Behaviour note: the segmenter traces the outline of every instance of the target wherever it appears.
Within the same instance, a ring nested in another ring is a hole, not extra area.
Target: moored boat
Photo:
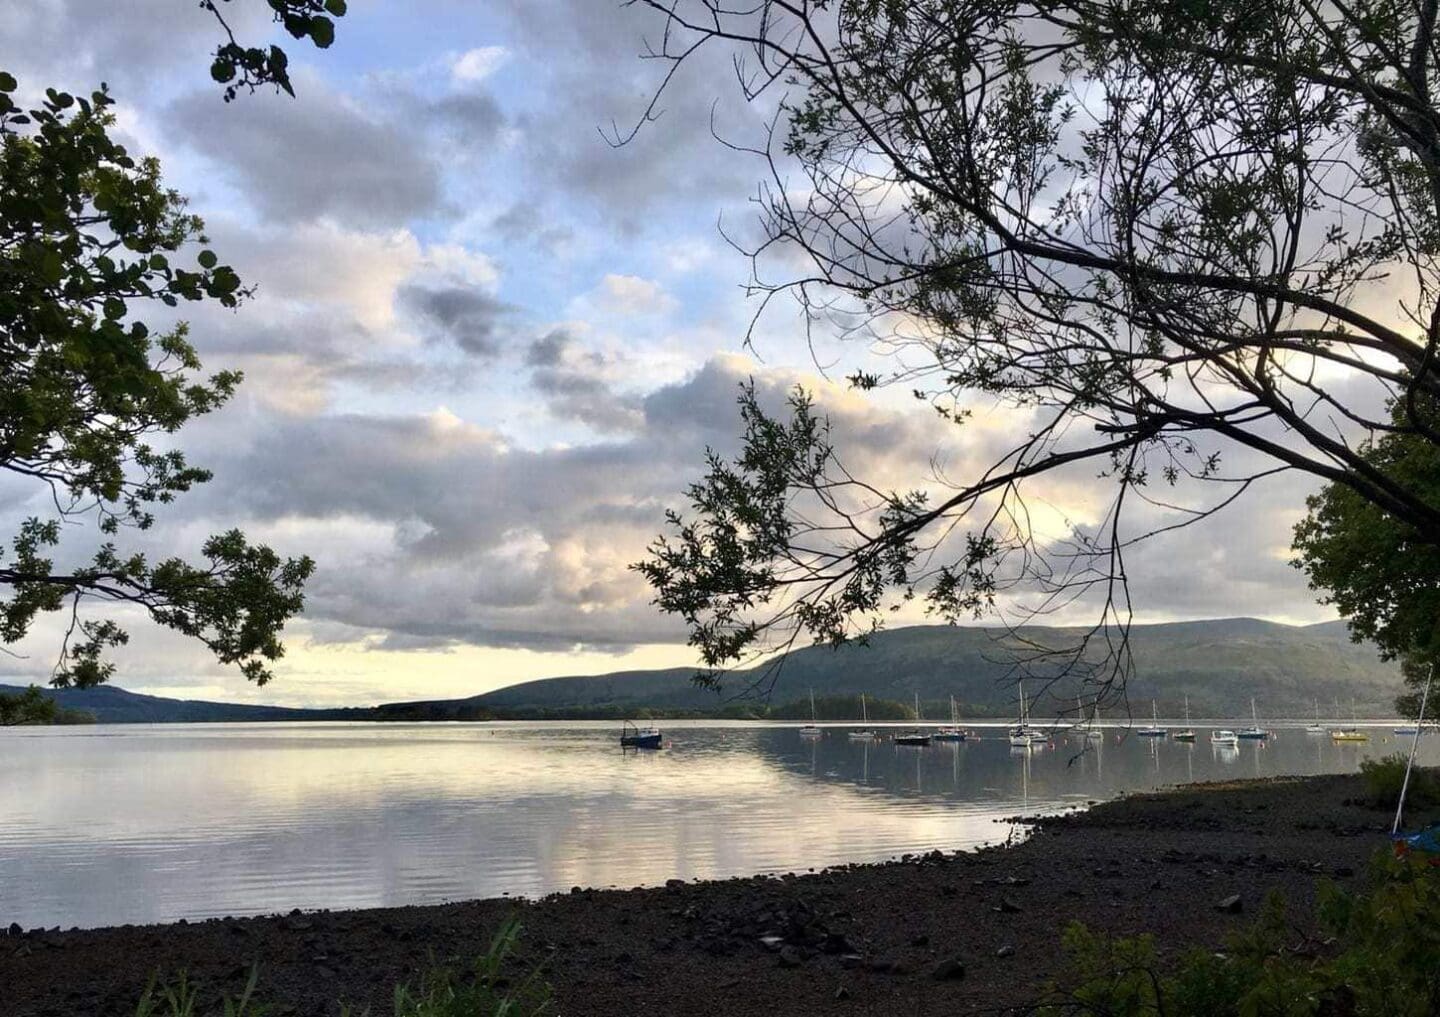
[[[1238,743],[1238,736],[1233,730],[1226,729],[1212,731],[1210,739],[1212,745],[1225,746],[1236,746]]]
[[[1024,692],[1023,681],[1019,681],[1018,685],[1020,704],[1020,711],[1018,723],[1009,730],[1009,742],[1011,746],[1028,748],[1032,745],[1046,740],[1045,736],[1030,727],[1028,721],[1028,706]]]
[[[1158,715],[1155,701],[1152,698],[1152,725],[1148,727],[1144,727],[1137,729],[1136,734],[1141,737],[1160,738],[1165,738],[1168,734],[1168,729],[1163,728],[1158,726]]]
[[[894,738],[895,745],[919,747],[928,746],[931,742],[931,734],[922,730],[918,726],[914,731],[897,734]],[[917,692],[915,696],[915,721],[919,724],[921,717]]]
[[[813,688],[809,692],[811,715],[811,723],[802,726],[799,730],[800,737],[805,738],[818,738],[822,736],[822,731],[816,722],[816,715]]]
[[[1252,723],[1250,727],[1241,729],[1238,733],[1238,738],[1245,740],[1262,740],[1270,738],[1270,732],[1259,726],[1254,697],[1252,697]]]
[[[1307,734],[1325,734],[1326,728],[1320,723],[1318,711],[1318,697],[1314,701],[1315,719],[1314,723],[1306,726],[1305,730]]]
[[[624,721],[620,741],[621,748],[652,749],[658,749],[662,747],[662,734],[660,730],[652,726],[641,728],[630,721]]]
[[[878,736],[877,731],[868,725],[868,713],[864,693],[861,693],[862,722],[865,726],[860,729],[851,729],[848,734],[849,739],[857,741],[874,741]]]
[[[950,698],[951,721],[949,725],[943,726],[936,731],[933,736],[935,741],[962,742],[966,740],[966,732],[959,727],[955,700],[952,694]]]
[[[1196,739],[1196,735],[1190,724],[1190,713],[1188,705],[1188,693],[1185,697],[1185,717],[1186,725],[1184,729],[1174,732],[1171,736],[1174,740],[1184,742],[1194,742]]]
[[[1331,729],[1330,734],[1333,741],[1340,742],[1365,742],[1369,740],[1369,734],[1359,729],[1356,719],[1355,703],[1352,696],[1352,724],[1348,726],[1341,725]]]

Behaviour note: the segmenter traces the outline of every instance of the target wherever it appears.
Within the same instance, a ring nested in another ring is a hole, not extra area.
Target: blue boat
[[[654,727],[639,728],[631,722],[625,720],[620,739],[621,748],[652,749],[660,749],[662,745],[662,734],[660,730]]]

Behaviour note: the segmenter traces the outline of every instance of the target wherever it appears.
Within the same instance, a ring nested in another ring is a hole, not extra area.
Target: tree
[[[953,427],[957,444],[977,400],[1002,401],[1030,413],[1030,433],[970,477],[918,477],[912,490],[885,489],[853,474],[803,392],[779,415],[743,392],[744,449],[732,462],[715,457],[641,567],[662,609],[681,616],[712,669],[807,638],[835,643],[860,636],[909,599],[950,621],[993,610],[1002,598],[1028,596],[1028,616],[1094,600],[1097,623],[1072,646],[1032,646],[1018,663],[1041,676],[1076,675],[1097,696],[1119,693],[1129,672],[1126,555],[1139,541],[1207,517],[1238,499],[1258,480],[1284,473],[1341,487],[1433,546],[1440,537],[1440,505],[1410,478],[1377,468],[1365,454],[1367,435],[1396,435],[1433,448],[1440,436],[1415,405],[1440,391],[1435,352],[1440,338],[1440,135],[1435,4],[1369,0],[1334,6],[1299,0],[766,0],[738,7],[714,0],[636,0],[665,19],[664,40],[648,55],[669,63],[667,84],[704,48],[730,49],[743,95],[776,111],[765,139],[729,143],[760,158],[768,176],[758,195],[763,239],[750,247],[761,311],[780,293],[795,297],[809,321],[878,350],[878,366],[851,375],[857,390],[901,385]],[[1057,538],[1036,537],[1025,498],[1039,478],[1065,471],[1107,477],[1113,494],[1101,521]],[[656,119],[663,85],[640,124]]]
[[[16,643],[42,613],[67,612],[68,627],[52,677],[52,685],[88,687],[103,682],[114,672],[103,651],[128,640],[118,623],[81,614],[85,602],[134,605],[156,623],[200,640],[219,658],[261,685],[272,676],[267,664],[281,657],[280,630],[303,606],[302,586],[314,569],[309,558],[285,559],[235,530],[212,537],[202,546],[203,565],[123,551],[113,539],[125,529],[147,530],[155,523],[154,509],[209,478],[208,472],[189,463],[170,437],[191,419],[222,407],[242,378],[227,370],[205,377],[184,323],[153,330],[142,318],[148,311],[205,301],[234,309],[248,295],[236,273],[207,247],[201,220],[187,212],[184,198],[163,186],[157,160],[136,158],[110,137],[112,99],[103,87],[86,98],[49,90],[42,106],[23,112],[11,98],[18,82],[0,71],[0,468],[11,480],[36,485],[49,494],[53,513],[24,521],[0,562],[0,644]],[[59,569],[50,554],[60,543],[63,522],[93,518],[105,540],[87,561]]]
[[[1323,602],[1333,604],[1348,621],[1353,639],[1373,641],[1386,659],[1401,659],[1405,683],[1413,690],[1396,700],[1401,712],[1412,717],[1419,712],[1419,695],[1433,663],[1440,659],[1440,548],[1432,536],[1392,516],[1344,485],[1330,484],[1307,500],[1308,514],[1294,529],[1295,565],[1306,573],[1312,588],[1324,592]],[[1360,446],[1369,465],[1424,495],[1432,504],[1440,505],[1440,447],[1409,431],[1396,429]],[[1419,398],[1415,409],[1429,422],[1440,420],[1433,397]],[[1399,405],[1391,408],[1397,424],[1402,424],[1407,411]]]
[[[213,15],[223,31],[225,40],[217,47],[211,67],[211,76],[224,87],[225,101],[232,101],[242,89],[252,92],[263,85],[270,84],[294,97],[295,93],[288,72],[288,54],[276,44],[265,48],[241,45],[224,15],[222,6],[233,0],[201,0],[200,7]],[[326,49],[333,43],[335,32],[334,18],[343,17],[347,11],[347,0],[266,0],[276,21],[295,39],[309,39],[317,48]]]
[[[24,692],[13,695],[0,695],[0,726],[39,725],[55,724],[58,714],[58,707],[53,698],[44,694],[39,687],[31,685]]]

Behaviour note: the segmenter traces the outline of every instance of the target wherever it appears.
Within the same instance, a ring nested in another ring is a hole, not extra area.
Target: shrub
[[[1404,754],[1397,753],[1376,759],[1362,761],[1360,766],[1372,803],[1377,806],[1393,809],[1398,802],[1404,780],[1407,758]],[[1412,770],[1406,802],[1408,807],[1424,808],[1440,803],[1440,783],[1434,771],[1417,766]]]
[[[1307,947],[1292,950],[1285,945],[1288,930],[1282,900],[1272,894],[1256,924],[1232,937],[1224,952],[1191,951],[1168,967],[1159,962],[1152,937],[1110,939],[1074,923],[1063,937],[1071,967],[1063,984],[1052,989],[1040,1013],[1047,1016],[1088,1015],[1111,1017],[1314,1017],[1342,1013],[1365,1017],[1431,1017],[1440,1012],[1440,869],[1417,861],[1397,861],[1382,854],[1373,866],[1373,891],[1353,897],[1326,880],[1321,884],[1317,914],[1321,928],[1333,941],[1319,956]]]

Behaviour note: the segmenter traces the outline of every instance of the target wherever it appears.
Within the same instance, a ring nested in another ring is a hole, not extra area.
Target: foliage
[[[513,952],[521,930],[518,921],[512,919],[499,930],[486,953],[476,958],[469,971],[464,973],[449,965],[434,966],[423,975],[418,988],[413,989],[407,985],[398,986],[395,993],[394,1017],[535,1017],[552,1012],[550,987],[543,981],[539,967],[532,967],[528,974],[513,983],[503,970],[506,964],[514,961]]]
[[[732,50],[745,96],[780,107],[768,138],[730,143],[729,151],[759,153],[766,174],[752,288],[763,300],[792,294],[813,323],[880,355],[850,377],[858,391],[896,384],[936,411],[963,447],[971,414],[999,403],[1017,410],[1025,432],[995,452],[991,431],[967,448],[984,458],[953,479],[944,472],[878,483],[842,460],[843,444],[802,393],[781,411],[741,394],[745,441],[734,459],[710,452],[703,477],[641,566],[662,609],[683,619],[708,666],[727,667],[802,637],[828,643],[868,634],[883,617],[913,600],[948,622],[993,609],[1007,596],[1036,613],[1090,601],[1100,621],[1070,646],[1016,654],[1026,669],[1070,668],[1113,697],[1131,672],[1126,555],[1139,541],[1219,512],[1262,479],[1286,472],[1336,485],[1419,535],[1433,556],[1440,532],[1433,473],[1377,470],[1358,439],[1371,432],[1435,448],[1440,436],[1420,407],[1440,393],[1440,84],[1434,7],[1375,0],[1320,6],[1301,0],[1118,0],[1114,3],[952,0],[724,3],[720,0],[641,0],[667,22],[658,56],[678,69],[708,47]],[[1037,534],[1026,495],[1041,477],[1099,475],[1111,482],[1111,502],[1088,522]],[[1366,297],[1381,277],[1395,282],[1379,304]]]
[[[1291,933],[1279,895],[1269,898],[1257,923],[1233,936],[1224,951],[1194,950],[1170,965],[1162,962],[1150,937],[1111,939],[1074,922],[1063,937],[1071,968],[1062,985],[1052,990],[1041,1015],[1075,1015],[1201,1017],[1307,1017],[1343,1013],[1363,1017],[1420,1017],[1436,1013],[1440,1003],[1440,869],[1423,863],[1376,856],[1370,892],[1351,896],[1327,881],[1321,884],[1317,914],[1322,931],[1334,941],[1318,951],[1313,943],[1286,945]]]
[[[238,664],[245,676],[262,684],[271,676],[266,664],[282,655],[279,631],[303,606],[302,585],[314,569],[309,558],[287,559],[231,530],[203,543],[204,565],[123,552],[112,539],[122,528],[149,529],[154,509],[209,478],[209,472],[190,464],[169,437],[189,420],[222,407],[242,378],[226,370],[205,378],[184,322],[153,330],[140,316],[147,308],[208,300],[233,309],[248,295],[235,271],[207,247],[202,224],[176,192],[164,187],[156,159],[135,157],[111,137],[113,99],[103,87],[86,98],[49,89],[42,106],[24,111],[14,103],[15,78],[0,71],[0,470],[48,491],[56,517],[26,519],[0,559],[0,584],[11,594],[0,602],[0,644],[18,641],[39,614],[68,610],[70,625],[52,683],[87,687],[107,680],[114,671],[103,652],[129,638],[114,621],[80,617],[81,602],[93,600],[136,605],[159,624],[203,641],[222,662]],[[58,571],[50,551],[60,543],[63,521],[85,514],[95,519],[106,540],[82,567]]]
[[[199,1009],[199,988],[190,982],[186,972],[181,971],[173,982],[157,986],[158,976],[152,975],[137,1006],[135,1017],[196,1017],[216,1011]],[[265,1017],[270,1009],[253,1002],[259,973],[257,965],[252,967],[245,988],[238,998],[225,997],[221,1000],[219,1013],[226,1017]]]
[[[56,723],[59,713],[57,705],[52,697],[46,695],[39,687],[31,685],[24,692],[17,694],[0,694],[0,726],[41,725]]]
[[[294,97],[295,93],[289,75],[289,58],[281,47],[273,45],[266,48],[241,45],[223,14],[223,6],[234,0],[201,0],[200,6],[214,16],[225,35],[225,41],[216,49],[210,72],[213,79],[224,87],[224,97],[227,102],[233,100],[242,88],[251,91],[270,83]],[[334,20],[347,14],[347,0],[266,0],[275,20],[295,39],[309,39],[317,48],[326,49],[333,43],[335,34]]]
[[[1427,661],[1440,651],[1440,547],[1428,533],[1386,511],[1345,484],[1331,483],[1307,500],[1308,514],[1294,529],[1295,565],[1306,573],[1312,588],[1326,591],[1324,602],[1333,604],[1349,621],[1354,638],[1374,641],[1388,659],[1417,653]],[[1418,493],[1429,503],[1440,506],[1440,446],[1419,434],[1397,428],[1361,445],[1359,452],[1368,467]],[[1401,429],[1410,415],[1416,413],[1427,422],[1440,422],[1433,398],[1424,398],[1416,411],[1397,401],[1391,407],[1391,421]]]
[[[52,696],[48,695],[37,686],[32,685],[19,694],[0,692],[0,726],[35,725],[83,725],[96,723],[97,717],[92,713],[85,710],[59,707]]]
[[[1370,798],[1376,806],[1393,810],[1399,799],[1405,776],[1407,755],[1403,753],[1394,753],[1381,758],[1361,760],[1360,767]],[[1422,808],[1440,803],[1440,778],[1433,769],[1417,766],[1412,770],[1406,799],[1407,805],[1413,808]]]

